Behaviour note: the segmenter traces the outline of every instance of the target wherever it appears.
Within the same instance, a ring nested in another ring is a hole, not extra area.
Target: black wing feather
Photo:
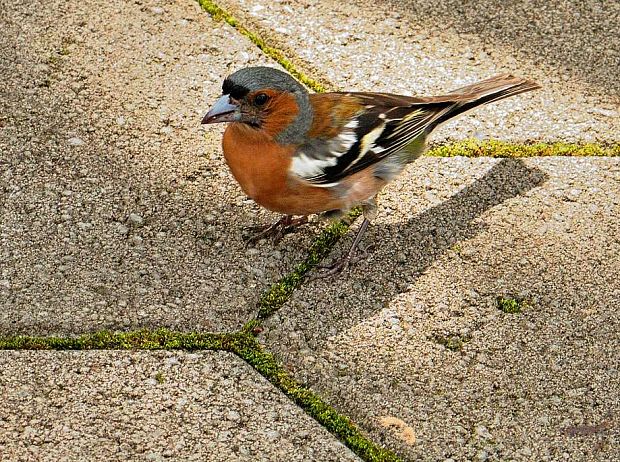
[[[317,185],[334,183],[347,176],[353,174],[381,161],[390,155],[403,149],[418,136],[430,130],[432,122],[450,107],[453,103],[435,103],[431,104],[418,102],[405,106],[397,106],[377,105],[377,103],[394,104],[397,100],[402,105],[404,101],[392,95],[379,95],[384,98],[374,100],[375,105],[368,104],[360,115],[356,117],[357,125],[354,131],[356,139],[347,152],[338,156],[336,163],[324,168],[321,174],[305,179]],[[376,130],[381,131],[374,140],[370,140],[366,137],[370,135]],[[419,116],[403,122],[406,117],[418,112]]]

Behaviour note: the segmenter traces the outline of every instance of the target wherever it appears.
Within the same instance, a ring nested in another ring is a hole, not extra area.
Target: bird
[[[228,123],[222,138],[222,147],[225,160],[232,174],[245,194],[266,209],[282,214],[282,218],[262,230],[255,238],[271,236],[277,239],[292,228],[307,222],[308,215],[344,213],[361,205],[363,220],[348,252],[325,269],[324,276],[337,274],[349,266],[357,253],[364,233],[377,213],[376,196],[410,164],[425,152],[427,139],[433,130],[443,123],[476,107],[540,88],[536,82],[508,74],[499,75],[462,87],[440,96],[423,97],[371,92],[341,92],[311,93],[291,75],[273,67],[256,66],[239,69],[224,79],[221,95],[202,119],[202,124]]]

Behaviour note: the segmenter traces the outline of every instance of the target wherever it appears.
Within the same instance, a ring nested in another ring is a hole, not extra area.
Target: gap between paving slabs
[[[346,234],[351,224],[361,213],[359,209],[354,209],[343,219],[325,228],[313,243],[305,259],[288,275],[279,280],[259,297],[257,318],[247,322],[241,330],[235,333],[182,333],[165,329],[118,332],[101,331],[74,337],[64,337],[0,336],[0,350],[189,350],[203,350],[224,351],[234,353],[250,365],[365,461],[400,461],[399,457],[392,452],[377,445],[363,435],[350,419],[338,413],[311,390],[295,381],[284,369],[274,356],[260,345],[255,337],[263,321],[282,307],[294,291],[302,285],[308,273],[324,258],[328,255],[340,238]],[[557,155],[584,156],[620,156],[620,143],[611,143],[607,145],[589,144],[545,143],[517,144],[494,141],[465,140],[457,143],[433,147],[426,155],[432,156],[505,157],[523,157]],[[198,0],[199,5],[216,20],[223,20],[254,43],[264,53],[273,59],[302,83],[316,92],[327,91],[323,85],[300,72],[280,50],[268,44],[259,34],[248,29],[229,13],[209,0]]]
[[[350,419],[338,413],[311,390],[301,385],[291,378],[273,356],[260,345],[251,330],[244,329],[235,333],[185,333],[172,331],[165,329],[118,332],[102,331],[75,337],[50,337],[18,336],[0,337],[0,350],[181,350],[190,351],[201,350],[224,351],[233,353],[250,365],[279,389],[296,404],[365,461],[374,461],[396,462],[401,461],[394,453],[377,445],[363,435]]]

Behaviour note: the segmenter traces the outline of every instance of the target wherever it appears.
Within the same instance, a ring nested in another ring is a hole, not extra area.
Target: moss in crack
[[[261,333],[263,329],[260,321],[256,319],[253,319],[245,323],[240,332],[247,334],[252,334],[250,335],[256,336]]]
[[[499,310],[505,313],[510,314],[520,314],[523,310],[529,306],[528,301],[520,297],[506,296],[498,296],[496,299],[497,306]]]
[[[363,435],[359,429],[346,417],[340,414],[327,404],[317,395],[307,388],[299,384],[288,374],[271,353],[264,350],[253,336],[247,335],[238,337],[233,349],[234,352],[253,367],[325,428],[340,439],[343,443],[364,460],[373,462],[386,461],[391,461],[395,462],[400,460],[394,453],[377,445]]]
[[[369,462],[396,462],[400,460],[394,453],[377,445],[363,435],[351,420],[340,414],[309,389],[299,384],[285,371],[272,354],[263,349],[250,330],[259,327],[258,321],[250,321],[241,332],[224,334],[216,333],[186,333],[171,331],[166,329],[119,332],[102,331],[75,337],[52,337],[12,336],[0,337],[0,349],[7,350],[171,350],[179,349],[191,351],[196,350],[210,350],[227,351],[235,354],[250,365],[318,422],[338,438],[360,457]],[[159,384],[164,383],[166,379],[164,373],[156,372],[155,379]]]
[[[160,371],[158,371],[155,375],[155,379],[157,382],[157,383],[161,384],[165,383],[166,379],[165,374]]]
[[[323,259],[329,254],[335,244],[340,238],[346,234],[351,224],[361,213],[361,209],[354,209],[343,219],[333,223],[324,230],[321,233],[313,243],[308,252],[306,259],[301,263],[289,274],[285,276],[263,293],[258,303],[259,311],[257,315],[257,319],[264,320],[280,308],[288,299],[291,295],[303,282],[310,271]]]
[[[460,335],[436,335],[432,338],[438,344],[442,345],[447,349],[454,352],[459,352],[463,350],[465,343],[469,342],[472,339],[468,336]]]
[[[185,333],[170,331],[166,329],[159,329],[155,330],[143,330],[128,332],[121,332],[101,331],[73,337],[47,337],[25,336],[20,335],[0,337],[0,350],[101,350],[105,349],[118,350],[140,349],[145,350],[168,349],[201,350],[218,350],[225,349],[225,345],[233,334],[197,333]]]
[[[297,69],[291,61],[286,57],[282,51],[270,45],[261,37],[256,33],[246,28],[231,14],[210,0],[198,0],[198,2],[203,9],[212,16],[213,20],[222,20],[234,28],[242,35],[246,37],[260,49],[263,53],[271,58],[279,64],[294,77],[302,83],[316,92],[319,93],[326,91],[325,87],[315,80],[307,76]]]
[[[452,157],[456,156],[473,157],[528,157],[551,156],[620,156],[620,143],[599,144],[591,143],[566,143],[562,142],[546,143],[512,143],[496,140],[484,140],[469,139],[444,145],[433,146],[426,155],[436,157]]]

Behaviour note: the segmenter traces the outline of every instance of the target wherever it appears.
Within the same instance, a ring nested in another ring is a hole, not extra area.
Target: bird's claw
[[[311,282],[320,279],[324,279],[330,277],[335,276],[339,274],[348,268],[352,263],[352,258],[348,255],[335,261],[330,265],[317,265],[316,269],[320,270],[308,279]]]
[[[276,226],[276,224],[266,226],[255,226],[246,228],[250,234],[243,238],[245,242],[246,247],[252,246],[262,239],[270,238],[275,245],[283,238],[284,232],[280,226]]]
[[[317,265],[316,267],[319,271],[308,280],[311,281],[322,279],[340,274],[342,272],[358,262],[368,257],[369,251],[374,249],[374,244],[363,249],[359,247],[355,249],[351,249],[345,256],[334,261],[328,265]]]
[[[289,215],[286,215],[270,225],[249,227],[247,229],[254,234],[244,238],[247,247],[253,245],[262,239],[270,238],[273,243],[276,244],[287,234],[293,231],[297,227],[308,222],[308,220],[306,216],[295,218]]]

